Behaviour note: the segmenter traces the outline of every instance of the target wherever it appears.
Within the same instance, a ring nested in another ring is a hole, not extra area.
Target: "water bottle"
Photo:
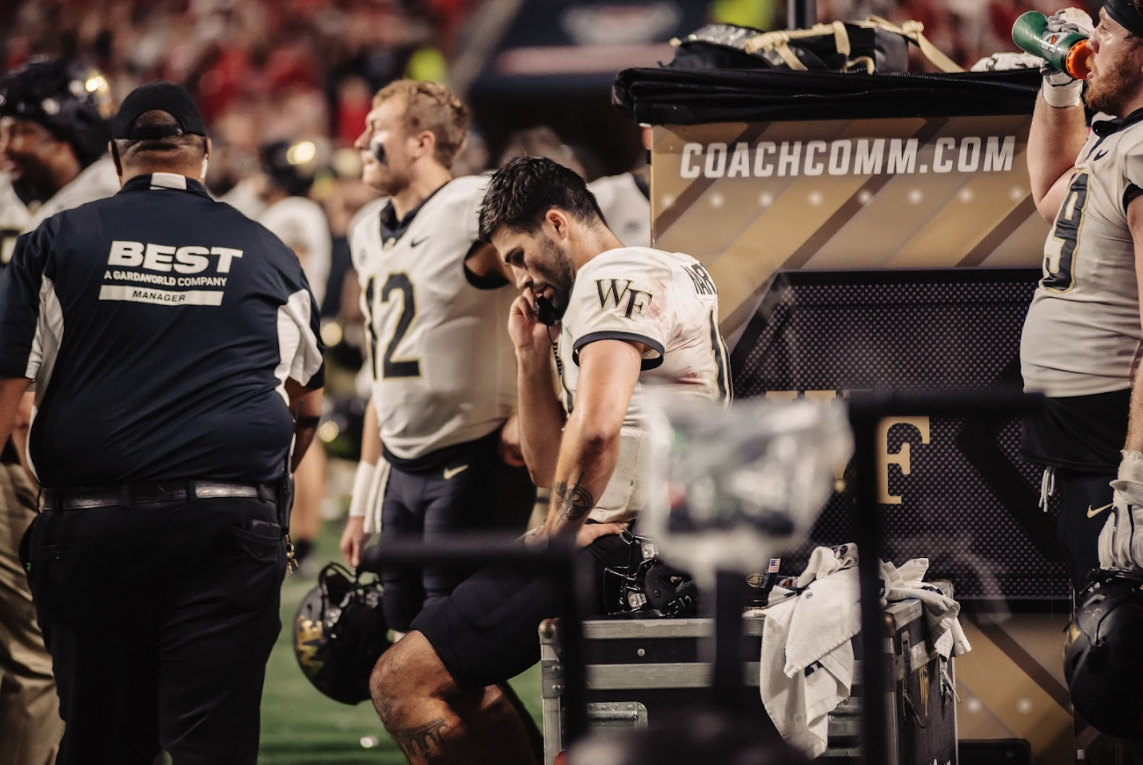
[[[1092,52],[1088,44],[1088,38],[1079,32],[1060,33],[1048,30],[1048,17],[1038,11],[1028,11],[1020,16],[1015,22],[1012,29],[1012,37],[1015,44],[1024,51],[1044,59],[1053,67],[1077,79],[1086,79],[1090,71],[1090,59]]]

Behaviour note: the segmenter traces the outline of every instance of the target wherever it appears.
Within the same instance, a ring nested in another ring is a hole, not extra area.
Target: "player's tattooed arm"
[[[552,502],[558,517],[562,520],[575,523],[585,517],[594,506],[595,500],[591,493],[577,482],[570,483],[565,481],[556,481],[552,489]]]

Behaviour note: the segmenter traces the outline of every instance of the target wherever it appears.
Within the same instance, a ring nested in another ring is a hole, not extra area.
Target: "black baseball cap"
[[[206,136],[205,122],[191,95],[181,85],[161,80],[154,80],[135,89],[124,99],[114,120],[112,134],[114,139],[142,140],[162,138],[187,134]],[[178,125],[136,127],[135,122],[140,116],[148,111],[161,111],[170,114]]]

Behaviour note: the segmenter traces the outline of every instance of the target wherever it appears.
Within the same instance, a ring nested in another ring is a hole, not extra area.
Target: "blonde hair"
[[[427,130],[433,133],[435,138],[434,158],[445,168],[450,168],[463,147],[466,139],[469,121],[469,109],[447,87],[440,83],[405,79],[392,82],[376,93],[372,102],[375,108],[385,101],[398,97],[405,98],[405,108],[403,120],[405,129],[412,134]]]

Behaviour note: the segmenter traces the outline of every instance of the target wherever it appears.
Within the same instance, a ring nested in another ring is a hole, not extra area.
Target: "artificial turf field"
[[[292,622],[298,603],[316,583],[316,575],[304,576],[294,574],[286,579],[282,591],[282,630],[268,665],[262,708],[260,765],[331,765],[367,763],[386,765],[403,765],[405,759],[383,729],[372,707],[367,701],[353,708],[330,700],[313,688],[298,667],[292,648]],[[538,665],[512,682],[539,725],[540,674]],[[340,559],[337,547],[343,521],[326,522],[313,555],[322,563]]]

